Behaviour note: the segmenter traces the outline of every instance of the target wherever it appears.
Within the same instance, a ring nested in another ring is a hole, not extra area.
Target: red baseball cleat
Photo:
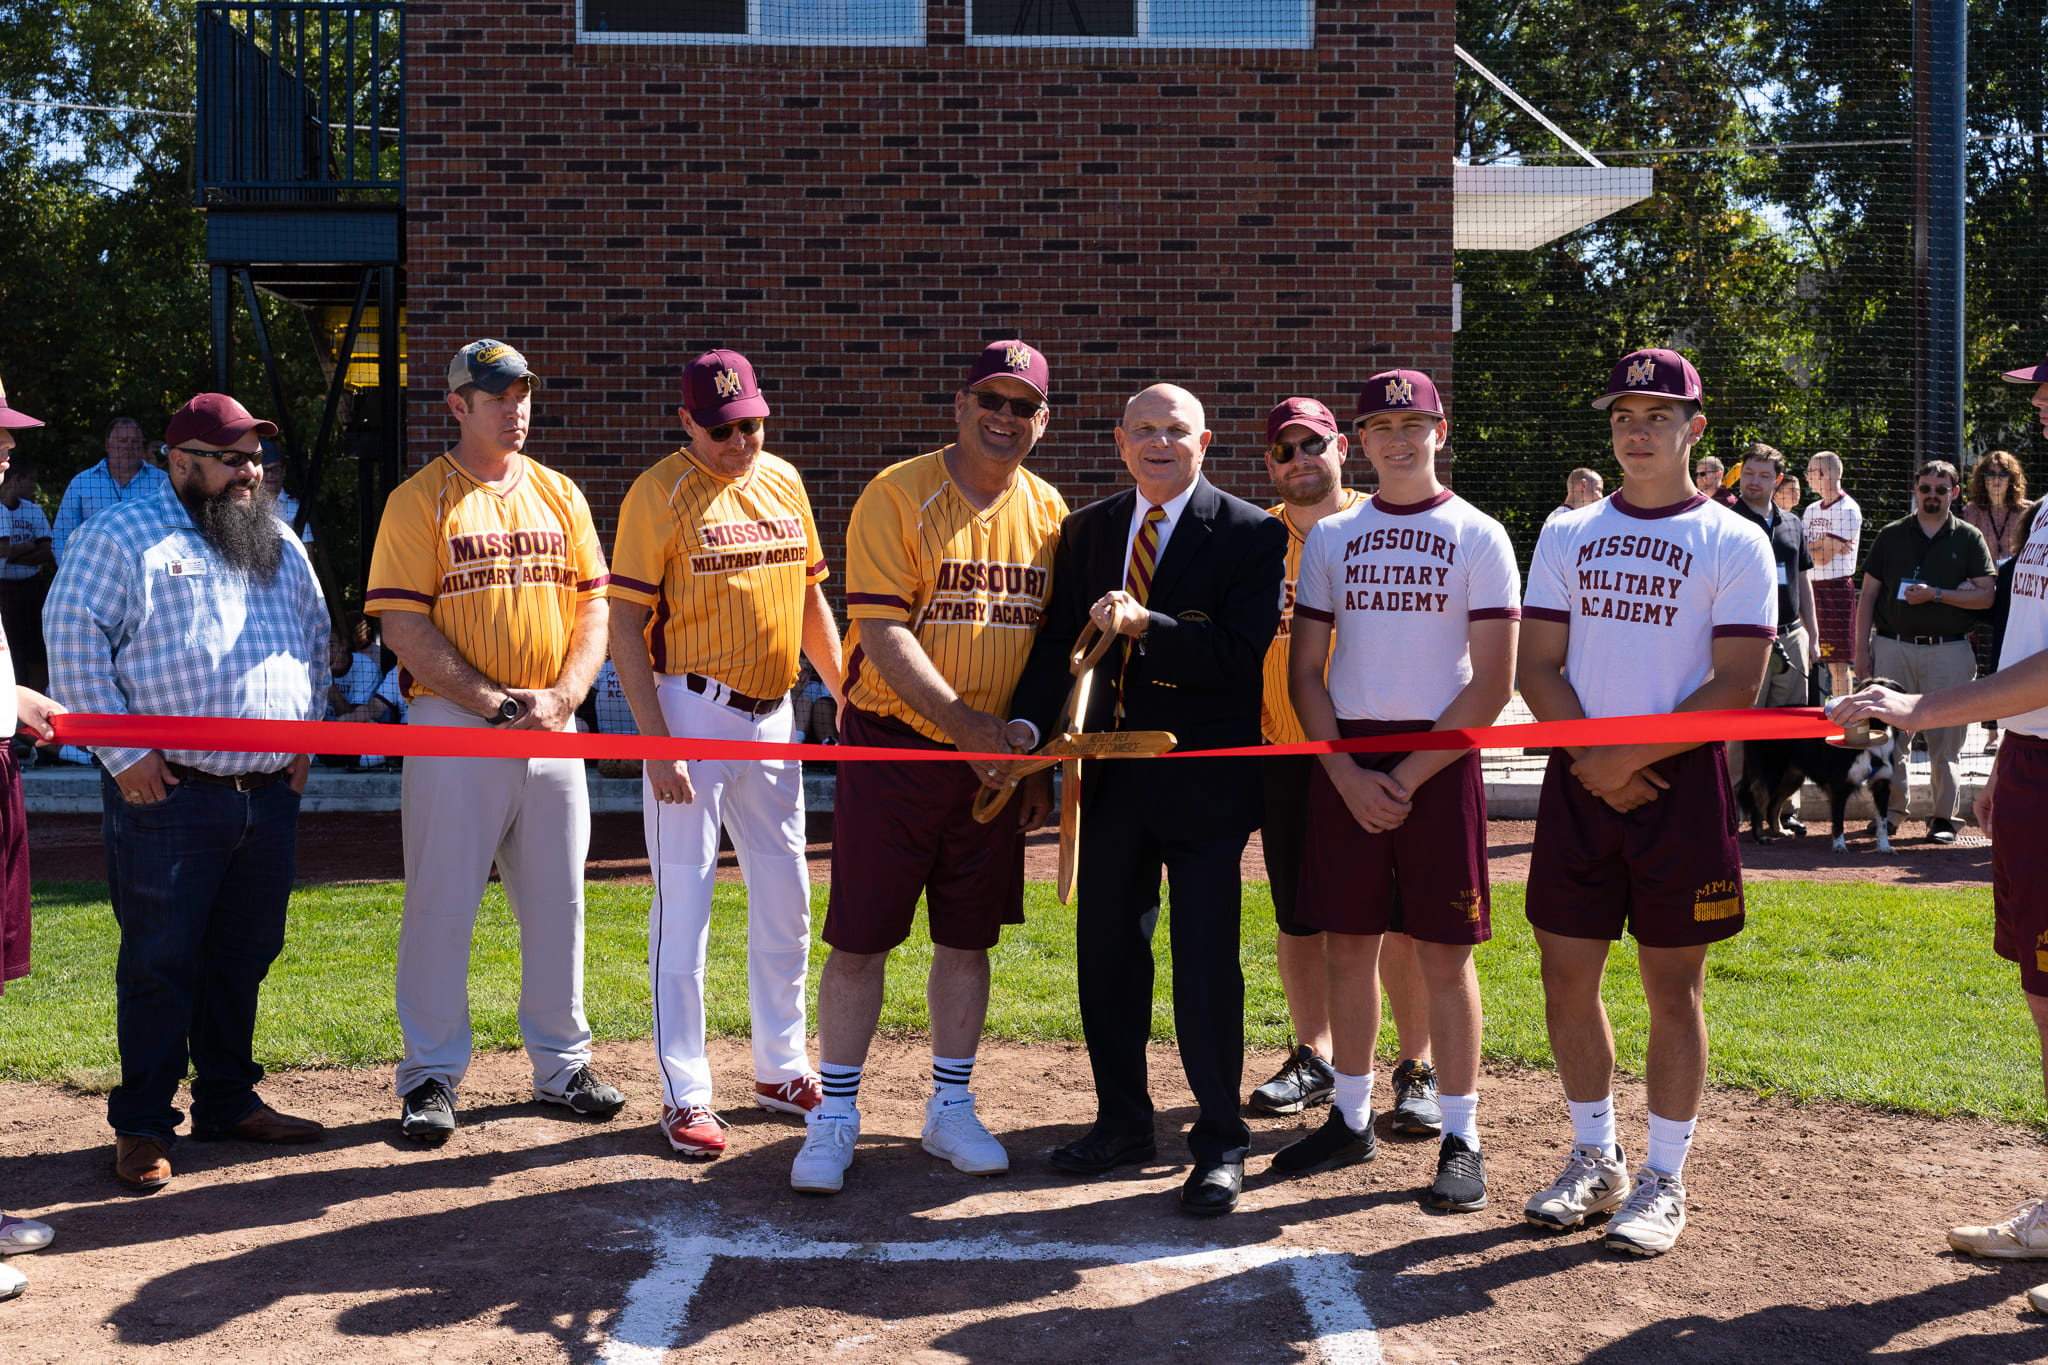
[[[754,1090],[754,1101],[761,1108],[804,1116],[815,1110],[822,1103],[823,1093],[820,1077],[814,1074],[807,1074],[801,1077],[780,1083],[757,1081]]]
[[[684,1156],[702,1159],[716,1158],[725,1151],[724,1121],[704,1105],[692,1104],[680,1108],[664,1106],[662,1129],[671,1147]]]

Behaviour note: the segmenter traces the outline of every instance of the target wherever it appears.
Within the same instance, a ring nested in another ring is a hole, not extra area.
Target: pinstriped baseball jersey
[[[423,612],[470,665],[499,686],[533,689],[553,686],[565,661],[579,602],[606,595],[607,569],[586,500],[574,481],[521,455],[519,474],[502,494],[484,486],[444,454],[396,489],[386,502],[373,555],[364,608],[370,614],[398,611]],[[431,694],[417,679],[406,678],[407,700]]]
[[[656,672],[703,674],[743,695],[773,699],[786,693],[796,680],[807,586],[822,581],[827,573],[812,513],[800,476],[787,461],[764,451],[744,481],[724,480],[678,449],[638,477],[622,506],[609,587],[611,595],[653,608],[646,631]]]
[[[847,585],[847,699],[866,712],[902,721],[930,738],[944,742],[944,734],[900,699],[863,655],[864,622],[890,620],[908,623],[932,664],[970,707],[1004,716],[1048,602],[1059,526],[1068,509],[1053,486],[1020,467],[1008,491],[980,512],[954,486],[940,450],[889,467],[873,480],[856,504],[848,530]]]
[[[1287,526],[1289,538],[1286,559],[1282,618],[1276,636],[1265,657],[1261,724],[1263,736],[1271,744],[1304,743],[1306,736],[1290,701],[1288,676],[1291,632],[1302,553],[1307,538],[1286,515],[1284,502],[1268,509]],[[1338,512],[1351,509],[1365,496],[1356,489],[1341,490]]]

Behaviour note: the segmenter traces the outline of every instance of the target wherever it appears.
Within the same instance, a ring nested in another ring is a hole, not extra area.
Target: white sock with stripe
[[[965,1097],[970,1084],[976,1058],[971,1055],[964,1058],[943,1058],[935,1054],[932,1059],[932,1076],[935,1096],[947,1101],[956,1101]]]
[[[818,1111],[822,1115],[852,1117],[856,1115],[858,1094],[864,1071],[864,1065],[849,1066],[821,1063],[819,1070],[824,1097]]]

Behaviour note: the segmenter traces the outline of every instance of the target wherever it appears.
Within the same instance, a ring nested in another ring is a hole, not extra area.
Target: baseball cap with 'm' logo
[[[1418,370],[1398,369],[1374,374],[1365,382],[1358,399],[1355,422],[1382,412],[1416,412],[1441,417],[1445,415],[1441,398],[1430,376]]]
[[[1606,391],[1590,405],[1597,410],[1606,410],[1619,398],[1633,394],[1680,399],[1698,403],[1703,401],[1703,383],[1694,366],[1678,352],[1663,347],[1634,350],[1620,359],[1612,370]]]
[[[681,383],[681,403],[695,422],[707,428],[747,417],[768,417],[772,411],[761,393],[751,364],[741,353],[727,349],[714,349],[701,354],[684,367]]]

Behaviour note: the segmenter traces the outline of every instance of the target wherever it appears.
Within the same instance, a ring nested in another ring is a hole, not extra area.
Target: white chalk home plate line
[[[1164,1245],[1014,1241],[991,1237],[902,1242],[812,1242],[759,1226],[738,1226],[716,1229],[649,1224],[655,1257],[651,1270],[627,1289],[625,1304],[603,1336],[599,1357],[609,1365],[651,1365],[664,1360],[687,1326],[692,1300],[717,1258],[768,1260],[849,1260],[905,1264],[924,1262],[1048,1262],[1108,1265],[1221,1275],[1284,1264],[1309,1317],[1318,1358],[1326,1365],[1380,1365],[1383,1358],[1374,1323],[1356,1291],[1356,1273],[1349,1255],[1313,1248],[1260,1245],[1192,1250]]]

